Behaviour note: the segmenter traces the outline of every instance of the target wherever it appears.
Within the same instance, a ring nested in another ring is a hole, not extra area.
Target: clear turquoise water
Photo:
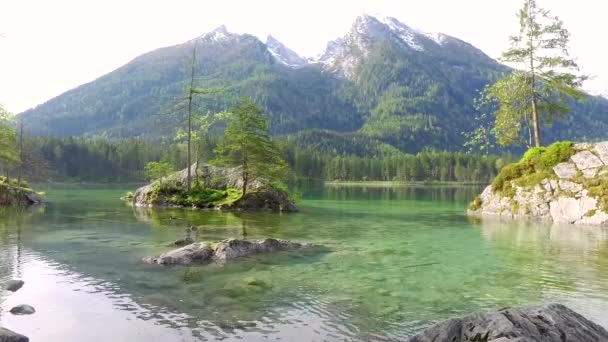
[[[49,202],[44,209],[22,212],[0,210],[0,284],[10,278],[23,278],[27,284],[17,293],[0,292],[0,325],[30,336],[32,341],[197,341],[206,340],[289,341],[400,340],[437,320],[481,309],[551,301],[563,302],[604,326],[608,325],[608,232],[604,229],[470,220],[464,213],[468,201],[480,190],[475,188],[417,187],[372,188],[356,187],[330,187],[308,191],[299,214],[239,213],[134,210],[117,200],[126,188],[106,189],[74,187],[47,189]],[[141,258],[168,250],[167,243],[185,235],[184,227],[198,225],[197,240],[275,237],[321,244],[328,249],[251,258],[223,267],[212,265],[197,267],[201,278],[184,282],[184,267],[165,268],[142,264]],[[17,304],[30,304],[38,310],[33,316],[14,316],[7,312]]]

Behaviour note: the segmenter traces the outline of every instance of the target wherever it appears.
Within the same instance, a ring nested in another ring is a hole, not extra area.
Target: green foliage
[[[598,207],[604,212],[608,213],[608,177],[604,177],[604,179],[598,179],[597,183],[593,186],[588,187],[589,191],[589,195],[597,199],[598,201]]]
[[[531,188],[538,184],[544,179],[550,179],[555,177],[553,167],[560,163],[568,160],[575,152],[573,142],[558,142],[546,147],[538,147],[532,148],[526,152],[520,161],[504,166],[492,183],[492,189],[496,192],[510,198],[514,196],[515,190],[512,183],[525,188]]]
[[[229,204],[241,198],[241,190],[229,188],[225,190],[214,189],[205,187],[199,184],[193,186],[190,191],[186,189],[177,181],[171,180],[161,183],[154,183],[151,191],[147,199],[147,203],[152,204],[158,204],[162,201],[167,204],[186,207],[201,208],[211,208],[220,205]]]
[[[17,137],[15,129],[11,125],[14,121],[14,116],[6,110],[0,105],[0,166],[11,166],[17,163],[18,159]]]
[[[503,54],[502,60],[509,63],[517,64],[520,70],[504,77],[488,88],[484,96],[497,107],[495,124],[497,141],[502,145],[521,144],[525,139],[521,138],[526,127],[528,135],[527,145],[541,146],[540,126],[544,123],[552,123],[555,119],[560,119],[570,112],[571,100],[582,100],[586,95],[579,89],[588,77],[575,75],[579,70],[577,63],[568,54],[569,33],[563,26],[563,22],[548,11],[538,7],[535,0],[524,0],[524,5],[518,15],[520,26],[519,35],[510,37],[512,47]]]
[[[125,200],[131,200],[135,197],[134,196],[133,192],[130,192],[130,191],[126,193],[124,197]]]
[[[562,162],[568,161],[570,157],[576,153],[573,142],[558,142],[546,147],[538,147],[532,148],[525,153],[521,161],[523,163],[527,163],[533,165],[536,171],[550,171],[553,167]]]
[[[482,206],[483,202],[480,196],[476,196],[474,200],[470,203],[469,208],[469,210],[474,211],[479,210]]]
[[[258,179],[265,179],[269,181],[282,180],[288,174],[288,167],[277,144],[272,140],[268,132],[268,123],[263,115],[262,110],[250,101],[246,100],[231,109],[232,118],[216,150],[217,157],[213,163],[225,166],[238,166],[242,167],[243,195],[247,194],[247,185]]]
[[[17,180],[12,178],[8,179],[4,176],[0,176],[0,184],[7,185],[11,185],[9,186],[16,187],[26,189],[31,189],[31,188],[28,182],[24,180],[18,181]]]
[[[169,175],[174,172],[173,168],[169,163],[163,162],[148,162],[145,167],[145,173],[150,181],[159,180],[162,182],[163,178],[167,177]]]

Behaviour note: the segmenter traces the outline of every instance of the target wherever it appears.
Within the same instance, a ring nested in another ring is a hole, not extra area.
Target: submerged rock
[[[7,329],[0,327],[0,342],[29,342],[29,338],[25,336],[19,334]]]
[[[267,239],[255,241],[250,241],[234,239],[228,239],[216,243],[204,242],[195,243],[163,254],[157,257],[147,257],[143,258],[144,262],[152,264],[171,265],[185,265],[209,263],[213,261],[222,263],[251,255],[283,251],[296,250],[310,246],[308,245],[283,240],[271,239]]]
[[[30,315],[35,313],[36,311],[32,306],[28,305],[20,305],[13,307],[10,311],[12,314],[17,315]]]
[[[410,338],[408,342],[456,342],[475,341],[498,342],[593,342],[608,341],[608,332],[603,328],[564,306],[559,304],[549,304],[541,306],[536,306],[520,309],[505,309],[483,313],[479,313],[464,317],[447,320],[432,327],[420,334]]]
[[[495,216],[512,219],[533,219],[550,222],[585,225],[608,225],[608,164],[605,160],[608,147],[608,142],[593,144],[576,144],[572,146],[571,155],[567,160],[560,160],[553,168],[543,169],[546,165],[531,164],[525,161],[505,167],[494,183],[486,188],[471,205],[469,214],[480,216]],[[568,146],[563,142],[561,146]],[[508,172],[503,172],[509,167]]]
[[[15,292],[22,288],[25,282],[22,280],[11,280],[7,282],[4,287],[7,291]]]

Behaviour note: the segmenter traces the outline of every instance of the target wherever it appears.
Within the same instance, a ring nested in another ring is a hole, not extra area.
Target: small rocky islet
[[[182,170],[162,179],[151,183],[136,190],[133,195],[126,198],[135,207],[166,208],[182,208],[231,210],[290,212],[297,212],[298,208],[290,198],[287,192],[274,186],[264,179],[256,179],[248,184],[247,193],[243,197],[241,189],[243,185],[242,167],[226,168],[201,163],[191,165],[191,174],[193,178],[194,190],[188,192],[187,187],[188,168]]]
[[[28,183],[24,181],[20,181],[2,176],[0,176],[0,207],[27,207],[39,205],[44,202],[44,198],[38,193],[32,189],[30,187]]]
[[[548,222],[581,225],[608,226],[608,142],[592,143],[582,143],[560,142],[545,148],[534,148],[527,152],[519,162],[505,166],[493,182],[470,204],[469,215],[485,217],[490,216],[513,219],[533,219]]]
[[[250,241],[237,239],[228,239],[218,242],[201,242],[193,243],[183,247],[172,250],[158,256],[149,256],[142,259],[145,263],[151,264],[168,265],[182,265],[205,264],[213,262],[222,264],[233,261],[240,258],[258,254],[264,254],[282,251],[293,251],[311,247],[313,245],[275,239],[266,239],[254,241]]]

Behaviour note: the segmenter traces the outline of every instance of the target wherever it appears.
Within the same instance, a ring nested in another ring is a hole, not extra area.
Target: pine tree
[[[270,138],[268,123],[261,109],[248,100],[236,106],[230,110],[231,120],[226,129],[222,140],[216,149],[217,158],[213,160],[215,164],[227,166],[242,166],[242,196],[246,195],[249,184],[258,179],[264,178],[270,181],[282,180],[287,175],[287,164],[282,158],[282,154],[276,143]]]
[[[524,6],[519,12],[520,31],[518,35],[510,37],[512,47],[503,54],[502,61],[518,66],[518,70],[502,79],[487,89],[486,95],[498,105],[496,116],[496,132],[498,140],[503,145],[516,143],[524,126],[529,128],[529,145],[540,146],[542,142],[541,123],[549,123],[566,115],[570,110],[568,101],[572,99],[578,101],[586,97],[580,89],[582,84],[588,77],[575,74],[579,71],[578,64],[568,55],[569,32],[564,27],[563,21],[546,10],[538,7],[535,0],[525,0]]]

